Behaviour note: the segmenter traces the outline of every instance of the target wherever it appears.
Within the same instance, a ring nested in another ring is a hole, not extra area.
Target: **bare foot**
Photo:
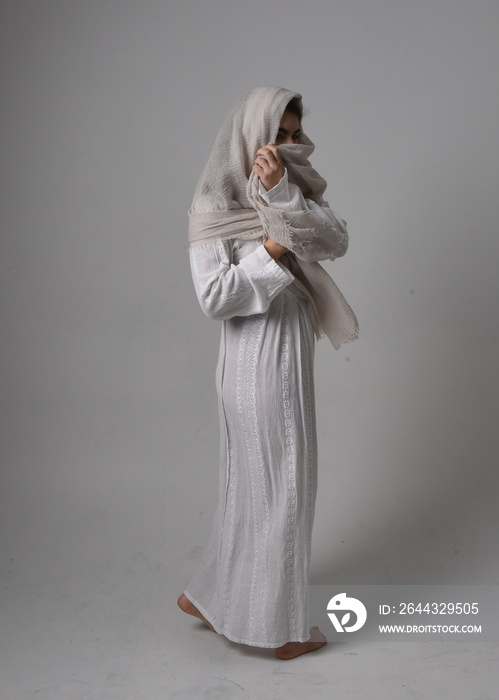
[[[216,631],[213,627],[200,612],[182,592],[177,601],[178,606],[186,613],[196,617],[202,621],[214,632]]]
[[[289,642],[283,646],[280,647],[275,650],[276,657],[283,660],[291,659],[303,654],[309,652],[319,649],[327,643],[326,637],[322,634],[317,626],[315,626],[310,629],[310,639],[306,642]]]

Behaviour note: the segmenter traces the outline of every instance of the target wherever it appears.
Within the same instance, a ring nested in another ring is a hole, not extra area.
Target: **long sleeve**
[[[203,312],[210,318],[223,320],[238,316],[245,316],[265,312],[274,298],[295,279],[292,273],[270,256],[263,245],[259,244],[254,250],[237,261],[240,243],[236,238],[209,244],[191,247],[190,253],[191,269],[196,293]]]
[[[299,186],[289,181],[286,167],[284,175],[278,184],[269,191],[265,190],[263,184],[259,181],[259,194],[266,203],[276,210],[280,211],[285,219],[287,213],[299,212],[302,217],[303,225],[307,228],[313,230],[315,235],[309,245],[305,244],[301,246],[299,255],[300,259],[310,262],[328,259],[333,260],[344,255],[347,251],[349,239],[345,221],[338,216],[329,206],[327,202],[323,201],[319,204],[312,200],[305,198]]]

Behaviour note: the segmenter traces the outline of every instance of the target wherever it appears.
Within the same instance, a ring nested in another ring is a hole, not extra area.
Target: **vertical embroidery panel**
[[[304,330],[306,323],[302,309],[299,308],[300,323],[299,324],[300,330],[301,366],[303,381],[304,403],[304,407],[306,431],[306,468],[307,502],[306,506],[307,516],[307,550],[310,557],[315,501],[315,494],[316,474],[315,470],[316,460],[316,451],[312,394],[313,389],[312,386],[313,379],[310,373],[309,362],[309,353],[303,350],[307,345],[307,341],[304,335]]]
[[[229,513],[229,526],[227,542],[227,549],[225,565],[224,578],[223,609],[224,623],[226,630],[229,624],[230,608],[230,597],[232,570],[234,547],[234,532],[235,510],[235,498],[237,483],[236,484],[237,476],[234,467],[233,452],[230,448],[228,457],[229,461],[228,467],[229,473],[229,487],[228,491]]]
[[[295,449],[293,441],[289,379],[289,343],[288,320],[288,304],[286,295],[283,295],[282,318],[281,355],[282,392],[284,416],[286,452],[287,457],[288,477],[287,519],[286,552],[287,592],[287,609],[289,630],[291,638],[296,634],[294,596],[294,582],[295,578],[294,559],[296,512],[296,468]]]
[[[263,459],[261,449],[257,416],[257,368],[258,356],[265,316],[261,314],[245,317],[239,344],[237,366],[237,386],[236,390],[238,411],[246,445],[250,475],[253,516],[254,542],[254,557],[250,591],[249,612],[249,630],[252,643],[266,643],[267,639],[265,616],[265,610],[267,597],[268,575],[266,559],[269,531],[269,509]]]

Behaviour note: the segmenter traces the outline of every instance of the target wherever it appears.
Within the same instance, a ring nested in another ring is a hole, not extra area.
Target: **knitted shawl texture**
[[[301,100],[301,95],[279,87],[260,87],[249,92],[236,104],[223,123],[207,162],[198,181],[189,213],[189,240],[191,245],[200,245],[227,238],[251,239],[261,237],[272,239],[290,250],[281,259],[295,276],[293,284],[309,301],[317,335],[326,334],[335,348],[358,337],[358,323],[353,311],[329,275],[319,263],[320,260],[333,259],[346,253],[346,244],[339,248],[334,235],[328,236],[330,225],[311,216],[309,211],[282,211],[267,204],[259,194],[259,177],[252,169],[257,150],[268,143],[274,143],[281,119],[287,105],[293,97]],[[305,198],[313,200],[320,206],[329,207],[322,196],[326,188],[326,182],[311,165],[308,159],[316,147],[303,132],[298,143],[278,146],[282,160],[288,171],[289,181],[299,186]]]

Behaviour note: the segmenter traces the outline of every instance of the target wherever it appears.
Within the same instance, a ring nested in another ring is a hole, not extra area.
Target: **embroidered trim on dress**
[[[227,550],[225,566],[224,579],[223,609],[224,623],[226,629],[229,625],[230,603],[230,594],[232,571],[234,544],[235,501],[235,497],[237,476],[234,468],[233,455],[233,451],[231,448],[228,453],[229,461],[228,465],[229,475],[229,488],[228,499],[230,504],[229,527],[227,542]]]
[[[281,358],[282,383],[285,435],[285,448],[288,465],[288,485],[286,551],[287,593],[287,608],[289,632],[292,638],[296,632],[294,599],[295,563],[294,559],[296,514],[296,460],[292,426],[289,387],[289,347],[288,324],[288,301],[284,294],[282,308],[282,335]]]
[[[308,363],[306,358],[309,352],[305,353],[301,351],[301,367],[303,380],[304,400],[304,408],[306,428],[306,475],[307,497],[306,510],[307,514],[306,518],[307,528],[307,550],[310,557],[315,504],[316,471],[314,466],[316,463],[316,441],[314,429],[312,392],[313,390],[313,379],[310,375]],[[298,311],[299,316],[301,316],[299,325],[300,331],[300,348],[304,348],[307,341],[304,335],[303,329],[306,323],[302,309],[299,306]],[[310,351],[311,356],[313,353],[313,347]]]
[[[257,417],[257,390],[256,381],[258,353],[265,318],[263,314],[256,314],[245,318],[241,333],[237,364],[237,387],[236,392],[238,409],[247,449],[252,495],[254,542],[254,557],[250,591],[249,610],[249,624],[250,638],[254,644],[267,642],[265,611],[267,599],[268,573],[266,563],[269,531],[269,507]]]

